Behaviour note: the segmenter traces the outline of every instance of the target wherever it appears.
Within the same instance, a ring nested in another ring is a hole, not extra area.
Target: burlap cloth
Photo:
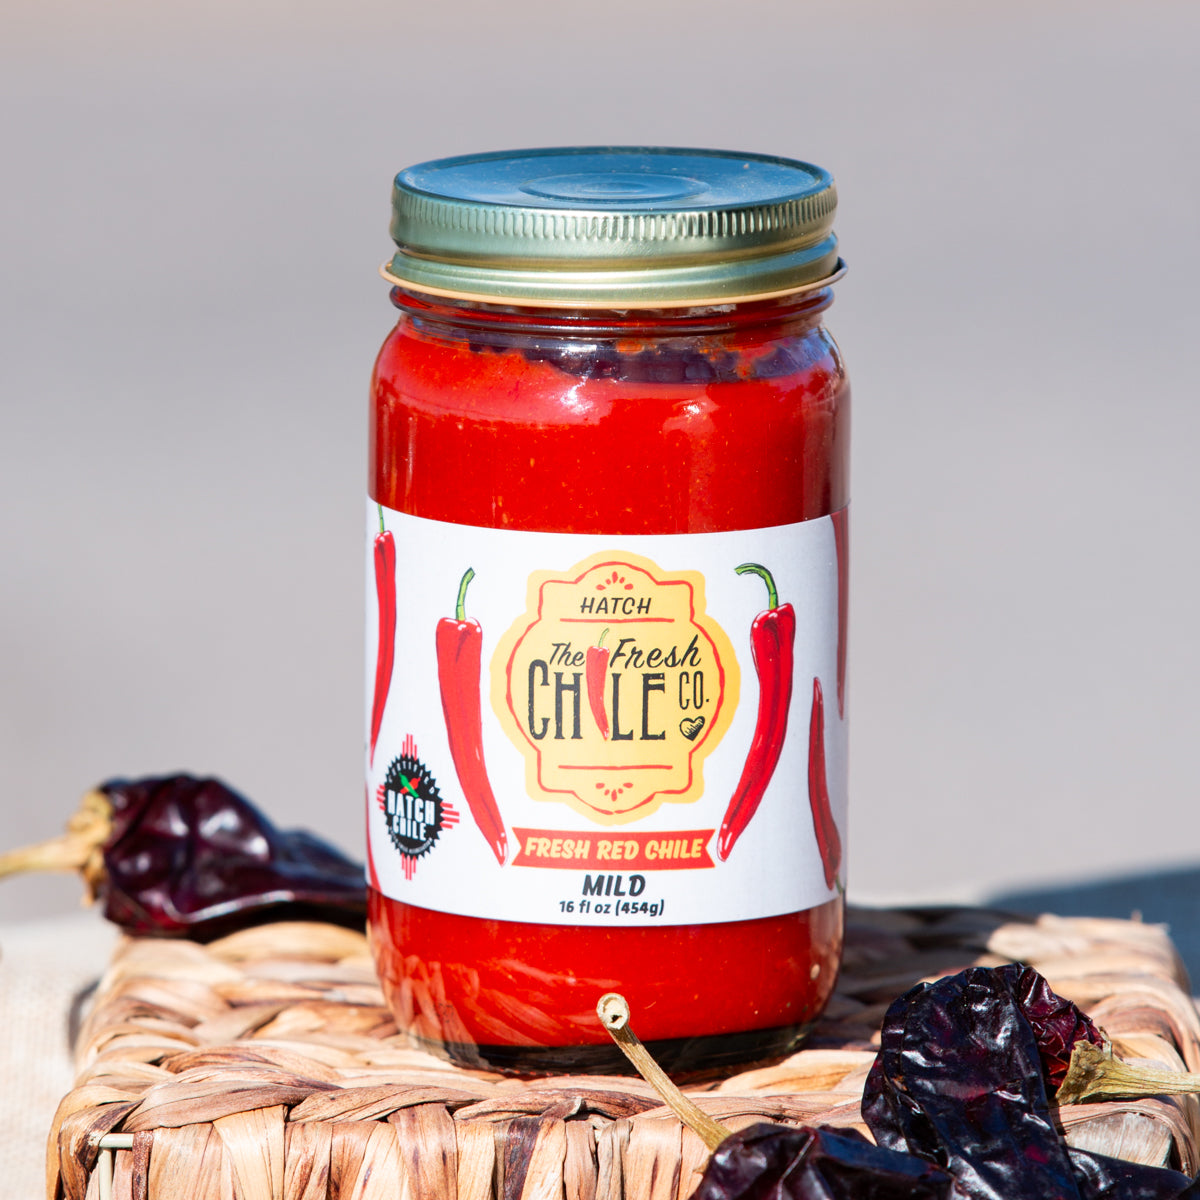
[[[71,1020],[78,1001],[103,972],[117,939],[116,933],[97,913],[83,912],[73,915],[12,924],[0,924],[0,1173],[4,1195],[12,1200],[39,1200],[45,1190],[45,1142],[57,1105],[72,1085],[75,1069],[69,1043]]]

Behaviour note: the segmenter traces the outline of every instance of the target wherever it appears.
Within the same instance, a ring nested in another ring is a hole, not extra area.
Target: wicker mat
[[[59,1107],[48,1145],[49,1198],[296,1200],[436,1197],[451,1200],[687,1200],[706,1155],[702,1145],[640,1080],[623,1077],[561,1077],[524,1081],[455,1068],[406,1044],[384,1007],[363,936],[323,924],[277,924],[239,933],[209,945],[132,938],[121,943],[77,1039],[77,1083]],[[977,964],[1030,963],[1101,1024],[1124,1058],[1152,1060],[1171,1069],[1200,1071],[1200,1024],[1178,956],[1162,928],[1128,921],[1043,917],[1032,921],[979,909],[850,910],[844,968],[835,998],[805,1049],[783,1062],[693,1090],[701,1107],[735,1129],[762,1118],[862,1128],[858,1106],[882,1016],[889,1002],[916,982]],[[1063,1107],[1059,1117],[1071,1144],[1196,1173],[1200,1105],[1188,1097]]]

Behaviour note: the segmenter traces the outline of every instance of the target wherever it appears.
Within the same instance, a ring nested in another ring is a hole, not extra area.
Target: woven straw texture
[[[333,926],[277,923],[207,945],[131,938],[120,944],[77,1042],[77,1083],[59,1107],[48,1144],[47,1196],[82,1200],[191,1197],[248,1200],[371,1200],[375,1197],[453,1200],[687,1200],[707,1154],[642,1081],[624,1077],[563,1077],[521,1081],[455,1068],[408,1045],[383,1005],[363,936]],[[861,1093],[885,1007],[912,984],[975,964],[1030,963],[1102,1025],[1123,1057],[1200,1072],[1200,1024],[1179,959],[1162,929],[1133,922],[1043,917],[1033,921],[968,908],[918,911],[850,910],[844,969],[835,998],[805,1049],[782,1063],[691,1090],[702,1108],[734,1129],[762,1119],[859,1127]],[[1063,1107],[1059,1116],[1071,1144],[1196,1172],[1200,1110],[1194,1097]]]

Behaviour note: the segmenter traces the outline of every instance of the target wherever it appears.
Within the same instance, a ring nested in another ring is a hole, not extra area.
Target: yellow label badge
[[[689,803],[703,794],[702,761],[721,740],[737,707],[740,677],[732,646],[722,628],[705,613],[704,577],[698,572],[665,573],[649,559],[621,552],[595,554],[564,573],[540,571],[529,576],[526,610],[502,637],[492,661],[492,704],[508,736],[526,758],[526,789],[534,799],[563,802],[602,826],[634,822],[656,811],[664,802]]]

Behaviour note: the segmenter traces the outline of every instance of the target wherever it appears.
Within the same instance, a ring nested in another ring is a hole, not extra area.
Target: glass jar
[[[844,711],[849,393],[841,356],[821,320],[840,266],[831,229],[835,194],[825,171],[786,160],[698,151],[569,149],[441,160],[397,176],[393,233],[400,251],[386,270],[400,319],[380,352],[373,377],[370,439],[367,795],[370,938],[385,992],[402,1028],[461,1064],[522,1073],[624,1070],[594,1011],[603,992],[624,993],[640,1036],[668,1070],[687,1075],[783,1056],[797,1046],[833,991],[841,949],[846,736]]]

